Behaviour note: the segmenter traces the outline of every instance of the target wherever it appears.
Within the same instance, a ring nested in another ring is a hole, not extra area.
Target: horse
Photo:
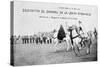
[[[67,47],[66,51],[68,51],[72,48],[73,50],[73,46],[71,42],[71,37],[70,39],[69,33],[66,33],[66,37],[63,38],[63,41],[66,43]]]
[[[70,36],[72,47],[76,56],[78,56],[78,54],[81,55],[80,51],[84,45],[85,48],[86,46],[86,54],[90,54],[90,47],[92,43],[91,40],[91,34],[87,33],[84,33],[81,27],[78,27],[74,25],[70,27],[69,27],[68,31],[70,32]],[[73,37],[72,34],[73,30],[76,30],[74,31],[78,34],[77,35]]]
[[[80,50],[83,46],[86,47],[86,54],[90,54],[90,48],[92,44],[92,33],[90,32],[82,33],[78,33],[80,32],[76,29],[78,28],[75,28],[77,33],[79,36],[77,38],[81,40],[78,40],[74,41],[75,46],[74,44],[74,46],[78,47],[75,49],[77,49],[79,54],[80,54]],[[81,48],[80,49],[80,47],[81,47]]]

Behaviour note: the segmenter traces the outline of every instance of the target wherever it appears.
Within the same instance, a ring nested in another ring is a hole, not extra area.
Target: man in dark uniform
[[[65,36],[66,38],[66,35],[62,25],[61,25],[59,30],[58,33],[57,37],[60,43],[62,42],[60,41],[62,41]]]

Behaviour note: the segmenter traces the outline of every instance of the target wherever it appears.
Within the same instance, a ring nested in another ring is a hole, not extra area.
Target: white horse
[[[90,47],[92,43],[91,39],[92,37],[91,33],[89,32],[88,32],[84,34],[84,39],[83,37],[78,37],[74,39],[73,38],[74,45],[73,43],[74,47],[78,47],[74,50],[78,50],[79,55],[80,53],[80,49],[83,47],[80,45],[84,45],[86,47],[85,51],[86,49],[86,54],[90,54]],[[83,38],[83,40],[81,39]]]
[[[68,33],[67,33],[65,38],[62,39],[66,42],[67,47],[67,51],[68,51],[72,48],[73,50],[73,45],[72,45],[70,37]]]
[[[55,46],[56,47],[59,42],[57,38],[58,32],[56,32],[58,31],[54,32],[52,39],[53,38],[54,47]]]

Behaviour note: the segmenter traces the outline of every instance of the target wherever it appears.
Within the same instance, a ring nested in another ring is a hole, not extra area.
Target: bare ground
[[[97,45],[96,41],[92,44],[91,49],[90,51],[92,52],[88,55],[86,55],[86,51],[85,49],[87,48],[84,48],[80,50],[81,56],[75,56],[75,54],[73,50],[67,51],[66,52],[66,47],[67,47],[65,43],[59,44],[55,47],[54,48],[54,44],[41,44],[43,45],[39,44],[40,45],[32,44],[18,44],[14,45],[14,62],[15,60],[14,64],[15,66],[30,65],[35,65],[50,64],[63,63],[78,62],[92,61],[96,61],[97,59]]]

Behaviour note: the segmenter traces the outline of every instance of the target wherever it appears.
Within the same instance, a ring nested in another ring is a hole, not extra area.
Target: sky
[[[92,6],[85,6],[73,5],[59,4],[45,3],[41,3],[25,2],[15,2],[14,5],[14,35],[32,35],[39,32],[49,32],[53,30],[54,29],[58,30],[61,24],[62,26],[63,24],[64,29],[66,29],[68,25],[69,26],[74,25],[78,25],[78,21],[81,21],[85,31],[93,30],[95,26],[97,28],[98,28],[97,17],[97,11],[96,7]],[[49,10],[64,11],[73,11],[77,12],[79,11],[87,13],[91,13],[91,16],[85,16],[71,15],[67,15],[51,14],[42,13],[26,12],[22,12],[23,7],[24,8],[39,9]],[[60,9],[57,7],[71,7],[80,8],[80,10],[72,10]],[[64,17],[68,19],[54,19],[50,17],[58,17],[60,18]],[[49,18],[40,18],[40,16],[47,17]],[[76,18],[77,19],[72,19],[72,18]]]

